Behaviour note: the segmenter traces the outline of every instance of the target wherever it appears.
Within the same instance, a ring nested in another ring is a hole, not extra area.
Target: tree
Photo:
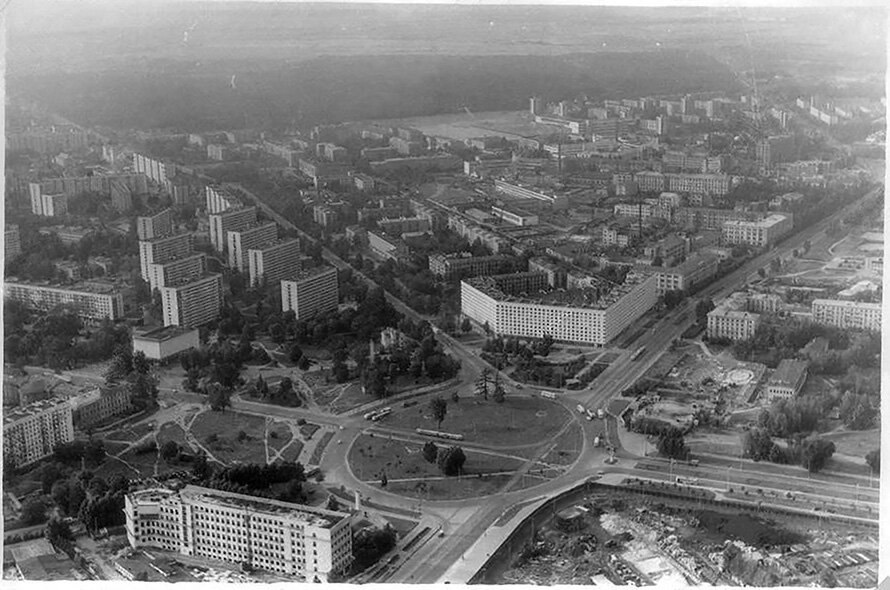
[[[749,457],[755,461],[765,460],[769,459],[775,445],[768,431],[764,428],[751,428],[744,437],[743,446],[745,456]]]
[[[452,391],[452,393],[451,398],[454,403],[459,403],[460,399],[459,391],[456,389]]]
[[[471,331],[472,330],[472,326],[471,322],[468,317],[467,319],[466,317],[461,321],[460,326],[460,328],[462,332],[467,333]]]
[[[805,467],[812,473],[820,471],[827,463],[836,450],[834,443],[817,437],[809,437],[802,442],[801,449],[800,464]]]
[[[477,379],[475,383],[475,394],[478,396],[482,396],[486,401],[488,398],[488,387],[490,376],[490,370],[487,368],[485,368]]]
[[[879,448],[869,452],[865,457],[865,460],[868,466],[872,469],[875,474],[880,474],[880,446]]]
[[[145,375],[149,373],[151,365],[144,352],[140,351],[133,352],[132,357],[132,363],[133,371],[140,374]]]
[[[715,310],[715,305],[712,299],[700,299],[696,305],[695,314],[696,312],[696,317],[700,320],[707,316],[709,312]]]
[[[466,457],[462,449],[457,446],[453,446],[443,449],[438,452],[437,461],[438,467],[445,475],[450,476],[458,475],[462,471],[462,467],[465,462]]]
[[[26,527],[42,523],[47,520],[47,506],[41,498],[31,499],[25,502],[22,507],[22,514],[20,518],[22,525]]]
[[[497,403],[503,403],[505,400],[505,389],[502,382],[498,379],[496,373],[493,392],[492,396],[493,400]]]
[[[437,429],[439,429],[447,414],[447,401],[440,396],[437,396],[430,401],[430,407],[433,418],[437,423]]]
[[[106,382],[111,383],[116,381],[125,379],[134,369],[132,350],[130,346],[124,345],[120,345],[115,351],[112,357],[111,362],[105,374]]]
[[[180,447],[174,440],[169,440],[161,445],[160,450],[160,454],[161,458],[168,462],[177,457],[180,451]]]
[[[61,469],[57,463],[52,462],[45,465],[41,470],[40,476],[42,487],[42,491],[45,495],[50,493],[54,484],[62,477]]]
[[[436,461],[439,449],[435,443],[431,441],[427,441],[424,445],[422,449],[422,453],[425,460],[430,463],[435,463]]]
[[[56,517],[52,517],[46,524],[45,533],[47,540],[55,546],[59,547],[60,545],[74,540],[74,536],[68,524],[64,521]]]
[[[686,445],[684,435],[682,431],[675,427],[671,427],[664,430],[659,436],[657,443],[657,447],[660,453],[673,459],[685,460],[688,456],[689,452],[688,446]]]
[[[663,301],[665,305],[668,309],[672,309],[676,307],[680,303],[681,303],[684,297],[684,292],[681,290],[669,290],[664,293],[663,297]]]
[[[388,552],[395,546],[397,538],[396,531],[388,523],[383,529],[367,527],[361,530],[356,534],[353,540],[353,554],[358,568],[363,569],[377,561],[380,557]]]
[[[336,511],[340,511],[340,505],[338,501],[332,493],[328,498],[326,506],[326,510]]]
[[[231,406],[231,395],[230,391],[222,386],[218,383],[215,383],[208,387],[208,403],[213,411],[225,411],[225,409]]]
[[[213,470],[208,461],[206,455],[201,451],[195,458],[192,467],[192,473],[194,477],[203,482],[209,479],[213,475]]]

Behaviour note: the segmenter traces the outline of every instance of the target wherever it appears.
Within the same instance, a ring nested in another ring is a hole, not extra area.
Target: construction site
[[[573,504],[547,516],[530,528],[523,542],[514,544],[517,550],[500,564],[488,564],[484,582],[493,584],[664,585],[670,587],[705,584],[736,586],[818,586],[873,587],[877,584],[878,528],[776,512],[760,512],[753,505],[750,511],[727,505],[684,498],[632,493],[621,488],[601,489],[577,498]]]

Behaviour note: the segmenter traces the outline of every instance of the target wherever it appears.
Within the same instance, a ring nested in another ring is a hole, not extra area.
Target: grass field
[[[106,433],[103,438],[133,442],[152,432],[153,428],[150,423],[143,423]]]
[[[472,398],[463,398],[457,403],[448,400],[447,413],[440,430],[464,435],[465,440],[498,447],[525,446],[541,442],[561,428],[570,418],[569,412],[559,405],[537,397],[526,397],[508,396],[503,403]],[[387,424],[412,430],[416,428],[437,429],[438,425],[432,418],[428,403],[407,408],[398,408],[385,420]]]
[[[540,459],[544,462],[559,465],[571,465],[576,460],[580,453],[583,443],[583,436],[580,427],[573,426],[556,439],[554,448]]]
[[[181,446],[187,446],[186,441],[185,434],[182,428],[177,424],[173,422],[167,422],[160,427],[157,434],[158,444],[161,445],[170,440],[177,442]]]
[[[231,462],[248,462],[265,463],[266,458],[263,440],[264,434],[264,420],[258,417],[232,412],[220,412],[206,411],[199,415],[191,427],[191,432],[202,444],[206,444],[216,458],[227,464]],[[211,444],[206,441],[211,434],[216,434],[216,442]],[[248,438],[238,441],[239,434],[242,430]]]
[[[406,496],[426,500],[449,500],[471,498],[496,494],[510,481],[511,475],[470,476],[425,482],[392,482],[387,485],[387,491]],[[521,489],[542,481],[525,478],[527,485],[516,484],[511,490]]]

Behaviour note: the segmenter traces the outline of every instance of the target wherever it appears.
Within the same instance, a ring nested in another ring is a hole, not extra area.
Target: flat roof
[[[18,420],[41,413],[58,406],[68,405],[67,400],[54,398],[39,400],[22,407],[15,408],[4,412],[3,421],[4,425],[9,424]]]
[[[112,294],[119,291],[114,285],[98,283],[92,281],[90,282],[75,283],[70,285],[53,284],[48,282],[33,282],[17,281],[14,277],[10,277],[11,280],[4,281],[7,286],[11,285],[35,288],[46,288],[72,292],[80,292],[94,294]]]
[[[174,338],[187,333],[198,332],[198,328],[187,328],[174,325],[155,328],[144,332],[134,332],[133,339],[140,339],[162,341]]]
[[[783,359],[779,364],[777,368],[774,372],[769,381],[769,385],[795,385],[803,375],[809,364],[805,361],[801,361],[789,359]]]

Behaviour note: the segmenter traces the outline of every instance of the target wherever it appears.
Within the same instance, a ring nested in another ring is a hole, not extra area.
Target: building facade
[[[339,302],[339,286],[337,269],[332,267],[321,267],[301,272],[296,278],[281,280],[281,289],[282,311],[294,311],[297,319],[306,319],[325,312],[336,310]]]
[[[197,558],[217,559],[237,564],[245,563],[259,569],[287,575],[304,576],[307,581],[326,581],[332,574],[344,572],[352,560],[351,518],[349,514],[253,496],[188,485],[180,491],[156,488],[128,493],[125,498],[126,529],[129,543],[134,548],[144,547],[162,549]]]
[[[19,227],[18,225],[7,225],[5,228],[5,237],[4,256],[5,260],[10,260],[22,253],[21,238]]]
[[[494,275],[507,273],[518,270],[521,264],[520,259],[510,256],[499,255],[489,256],[454,255],[436,254],[429,257],[428,265],[431,272],[447,280],[461,279],[484,275]]]
[[[150,216],[141,216],[137,217],[137,235],[139,240],[150,240],[167,236],[173,233],[173,213],[171,209],[167,209]]]
[[[132,411],[130,388],[126,386],[118,386],[114,387],[101,387],[70,399],[74,427],[80,430],[85,431],[111,418],[127,414]]]
[[[278,236],[278,225],[274,222],[270,222],[251,225],[239,230],[228,230],[227,235],[228,266],[245,273],[248,268],[248,250],[276,240]]]
[[[707,335],[709,339],[727,339],[733,341],[742,341],[752,338],[761,321],[761,315],[747,311],[747,295],[743,293],[736,293],[724,301],[708,314]]]
[[[781,399],[789,399],[796,396],[801,390],[806,382],[808,363],[804,361],[800,361],[788,359],[783,359],[779,364],[767,384],[766,391],[769,402]]]
[[[154,264],[161,264],[186,257],[191,251],[191,236],[186,233],[139,242],[140,256],[140,269],[143,280],[147,281],[151,280],[150,266]]]
[[[789,215],[772,214],[763,219],[755,221],[745,221],[741,220],[727,221],[723,224],[722,235],[724,243],[731,244],[744,244],[759,247],[765,247],[774,243],[793,229],[793,222]]]
[[[206,256],[202,253],[194,253],[162,263],[153,263],[148,265],[148,282],[152,291],[168,285],[176,284],[186,280],[191,280],[201,277],[206,271]]]
[[[177,284],[160,288],[162,299],[162,307],[165,326],[181,326],[190,328],[202,325],[217,318],[222,306],[222,276],[218,274],[210,274],[198,279],[187,280]]]
[[[123,318],[123,298],[121,292],[110,286],[103,286],[93,283],[85,283],[68,287],[34,284],[19,282],[5,282],[6,298],[21,302],[30,309],[45,312],[49,311],[60,305],[69,305],[76,309],[78,316],[86,320],[98,321],[104,319],[117,320]]]
[[[858,329],[874,331],[881,331],[881,324],[882,308],[880,303],[871,303],[841,300],[817,299],[812,302],[812,310],[813,320],[817,323],[847,329]]]
[[[71,442],[74,437],[73,419],[71,406],[67,400],[50,399],[37,401],[23,407],[4,412],[3,421],[3,434],[4,454],[9,453],[16,467],[32,464],[52,454],[56,446]]]
[[[247,228],[256,223],[257,219],[256,210],[255,206],[236,209],[230,209],[217,214],[213,214],[209,215],[210,232],[210,240],[216,250],[222,253],[226,252],[228,236],[228,232],[233,231],[239,231]]]
[[[295,276],[302,270],[300,242],[297,238],[279,240],[248,250],[248,266],[250,285],[255,286],[262,283],[269,284],[274,284],[286,277]]]
[[[134,332],[132,339],[133,343],[133,352],[141,352],[149,359],[163,361],[184,351],[198,347],[200,343],[198,330],[172,326],[167,326],[143,332]]]

